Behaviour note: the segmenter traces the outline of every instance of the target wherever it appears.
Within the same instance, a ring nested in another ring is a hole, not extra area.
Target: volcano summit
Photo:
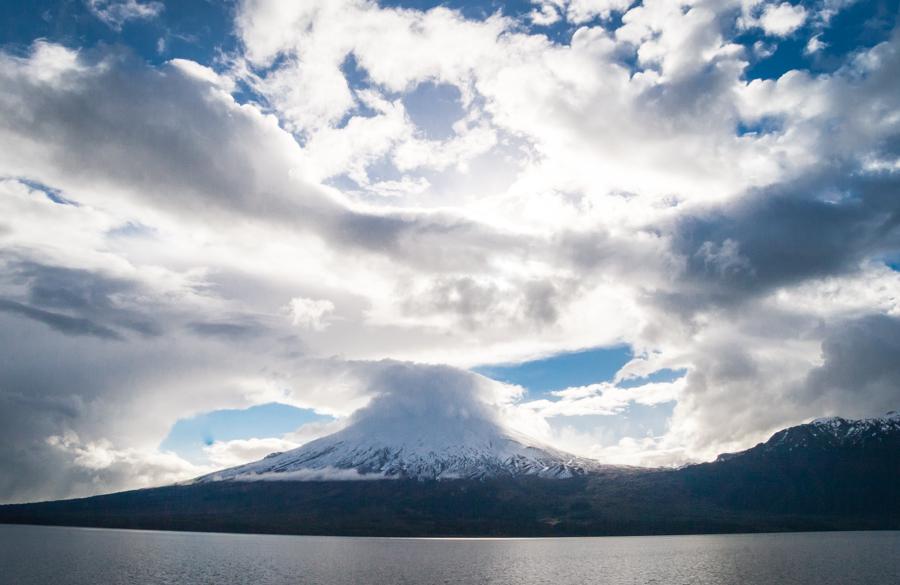
[[[490,395],[478,386],[478,378],[436,368],[439,379],[419,380],[416,371],[408,369],[397,376],[398,365],[392,371],[392,379],[417,384],[414,390],[389,388],[380,393],[365,407],[359,410],[344,429],[286,452],[271,454],[261,460],[210,474],[197,479],[198,483],[226,480],[290,480],[375,479],[395,478],[427,480],[440,479],[480,479],[525,476],[548,478],[568,478],[607,469],[595,461],[563,452],[510,428],[501,421],[497,406],[483,400]]]

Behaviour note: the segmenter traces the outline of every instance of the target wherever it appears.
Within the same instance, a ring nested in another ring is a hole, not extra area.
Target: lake
[[[900,583],[900,532],[850,532],[728,535],[523,539],[393,539],[222,534],[0,525],[0,581],[3,585],[230,584],[299,584],[358,585],[475,583],[520,585],[545,584],[785,585],[806,584],[864,585]]]

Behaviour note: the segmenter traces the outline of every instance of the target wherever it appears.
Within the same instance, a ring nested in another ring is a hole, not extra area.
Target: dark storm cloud
[[[443,314],[455,317],[459,325],[471,329],[491,326],[499,321],[518,322],[539,327],[555,323],[559,317],[559,307],[570,300],[577,287],[571,280],[559,279],[557,283],[549,280],[525,280],[517,283],[512,287],[502,287],[490,279],[482,280],[468,276],[437,277],[427,288],[410,295],[405,290],[404,310],[410,314],[421,315]]]
[[[675,248],[687,259],[686,282],[699,286],[703,295],[725,302],[738,300],[810,279],[843,274],[856,270],[864,259],[897,250],[900,246],[900,225],[897,220],[900,209],[900,177],[889,175],[835,177],[829,174],[830,181],[802,182],[770,189],[752,196],[749,201],[719,209],[708,215],[683,220],[677,227]]]
[[[165,477],[173,462],[148,460],[127,451],[134,443],[124,442],[123,436],[133,437],[135,432],[143,433],[142,440],[152,448],[154,437],[162,438],[169,427],[183,414],[204,404],[204,397],[214,393],[218,399],[230,392],[227,382],[239,373],[264,367],[279,346],[264,339],[238,354],[224,344],[207,342],[203,336],[185,335],[181,327],[167,326],[164,337],[128,336],[115,343],[92,335],[73,337],[4,311],[0,311],[0,434],[0,502],[73,497],[135,486],[136,477]],[[79,459],[81,453],[93,446],[100,448],[99,465]],[[106,467],[104,451],[125,448],[111,463]],[[163,308],[161,318],[171,320],[170,308]]]
[[[155,321],[148,311],[141,309],[142,288],[139,283],[125,279],[111,277],[86,270],[47,265],[28,260],[14,259],[6,263],[4,281],[26,287],[25,297],[17,300],[5,298],[0,305],[0,310],[18,314],[44,323],[63,333],[70,335],[90,335],[110,339],[122,339],[121,329],[145,336],[155,336],[161,333],[161,325]]]
[[[846,323],[831,329],[822,344],[823,364],[810,372],[806,380],[805,395],[810,401],[821,405],[821,410],[845,416],[865,416],[900,409],[900,318],[884,315],[870,315]]]
[[[283,362],[286,347],[297,348],[297,342],[282,335],[266,335],[263,326],[247,316],[221,316],[201,305],[192,305],[188,314],[168,292],[161,293],[141,282],[89,270],[50,265],[31,259],[26,249],[0,255],[0,289],[8,298],[0,299],[0,432],[0,502],[68,497],[132,487],[136,478],[153,477],[162,484],[186,462],[164,458],[146,458],[128,450],[133,444],[121,444],[122,436],[150,427],[151,450],[154,433],[161,438],[181,413],[197,408],[211,392],[220,401],[234,376]],[[253,339],[255,343],[238,346],[237,341]],[[214,291],[205,290],[203,298],[214,298]]]
[[[266,331],[264,327],[256,323],[246,322],[226,322],[222,321],[210,322],[195,321],[187,324],[190,330],[199,335],[208,337],[219,338],[226,340],[239,340],[253,338],[263,335]]]
[[[76,423],[86,415],[86,402],[96,392],[91,386],[91,376],[77,368],[62,368],[62,364],[66,359],[55,360],[40,356],[36,348],[22,352],[30,343],[18,335],[25,331],[30,333],[24,338],[60,337],[58,333],[48,333],[42,336],[41,332],[23,327],[21,321],[2,318],[0,322],[0,341],[5,349],[0,356],[0,445],[4,446],[0,451],[0,501],[7,502],[52,498],[73,493],[69,488],[77,483],[85,487],[91,478],[72,464],[71,458],[48,445],[45,439]],[[53,343],[41,344],[48,356],[53,356]]]
[[[139,308],[139,301],[132,301],[138,308],[121,306],[115,299],[119,298],[132,299],[141,296],[141,284],[126,279],[109,277],[85,270],[58,267],[28,262],[20,265],[19,275],[30,280],[29,300],[34,304],[44,307],[75,311],[88,315],[104,319],[117,326],[147,336],[153,336],[161,334],[161,327]]]
[[[17,302],[4,299],[0,299],[0,311],[16,314],[41,322],[66,335],[88,335],[106,339],[121,340],[121,336],[111,329],[84,318],[72,317],[28,306]]]

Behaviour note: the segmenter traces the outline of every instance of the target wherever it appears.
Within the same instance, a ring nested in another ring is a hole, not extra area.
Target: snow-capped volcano
[[[291,451],[272,454],[259,461],[228,469],[203,477],[200,481],[235,479],[281,479],[276,474],[285,474],[283,479],[345,479],[387,477],[428,479],[455,478],[480,478],[501,476],[532,475],[563,478],[584,473],[598,464],[536,443],[525,436],[503,429],[484,420],[458,418],[455,425],[443,423],[434,428],[426,420],[393,428],[375,428],[366,421],[359,422],[331,435],[318,439]]]
[[[527,475],[555,478],[565,478],[601,468],[598,463],[554,449],[509,428],[502,423],[495,407],[483,400],[485,392],[478,385],[491,383],[479,377],[460,376],[437,368],[434,379],[412,381],[411,388],[384,392],[353,416],[348,426],[335,433],[310,442],[294,450],[270,455],[261,460],[198,478],[197,482],[256,479],[325,479],[406,478],[427,479],[480,478]]]

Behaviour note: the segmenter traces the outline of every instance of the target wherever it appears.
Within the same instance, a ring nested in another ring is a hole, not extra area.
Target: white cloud
[[[519,408],[528,409],[540,414],[543,418],[559,416],[604,415],[617,414],[633,403],[650,406],[678,400],[685,384],[682,377],[674,382],[664,383],[650,383],[635,387],[624,388],[608,383],[595,384],[552,392],[555,399],[545,399],[522,403]]]
[[[821,40],[821,34],[816,34],[811,37],[808,41],[804,50],[806,54],[814,54],[819,52],[826,48],[829,45]]]
[[[299,444],[285,439],[272,437],[273,438],[255,438],[224,441],[217,441],[203,448],[204,453],[213,467],[217,469],[236,466],[260,459],[272,453],[290,450],[299,446]]]
[[[567,19],[574,23],[580,23],[585,22],[599,16],[603,18],[608,18],[614,12],[624,12],[635,3],[633,0],[569,0],[566,4]]]
[[[696,254],[701,258],[705,266],[721,275],[734,275],[742,273],[748,273],[752,276],[753,268],[749,260],[741,255],[738,242],[727,238],[720,244],[706,240],[698,249]]]
[[[535,24],[542,25],[552,24],[558,21],[563,14],[569,23],[581,24],[598,17],[606,19],[614,12],[623,12],[633,4],[633,0],[551,0],[543,2],[533,2],[539,6],[531,13],[530,18]]]
[[[286,307],[291,319],[293,325],[317,331],[321,331],[328,327],[328,316],[334,312],[335,306],[331,301],[322,299],[313,299],[301,297],[296,297],[291,299]]]
[[[557,7],[551,2],[545,2],[538,5],[529,15],[530,20],[536,25],[541,26],[549,26],[559,21],[561,16]]]
[[[74,432],[70,431],[63,435],[54,435],[45,439],[48,445],[72,456],[75,465],[86,470],[90,477],[91,491],[109,491],[116,488],[118,483],[124,479],[128,485],[136,487],[146,487],[179,482],[207,472],[213,468],[191,464],[173,453],[162,452],[130,448],[117,450],[108,440],[82,442]]]
[[[757,24],[769,35],[784,37],[789,35],[802,26],[807,21],[807,10],[800,4],[795,5],[788,2],[783,2],[779,4],[772,3],[766,5],[758,19]]]
[[[96,17],[115,30],[120,30],[123,24],[129,21],[138,20],[148,20],[158,17],[163,11],[165,7],[163,3],[158,1],[124,0],[86,0],[89,9]]]
[[[428,180],[423,177],[412,178],[408,176],[404,176],[399,180],[379,181],[368,185],[368,190],[384,197],[399,197],[411,195],[419,195],[425,192],[430,186]]]

